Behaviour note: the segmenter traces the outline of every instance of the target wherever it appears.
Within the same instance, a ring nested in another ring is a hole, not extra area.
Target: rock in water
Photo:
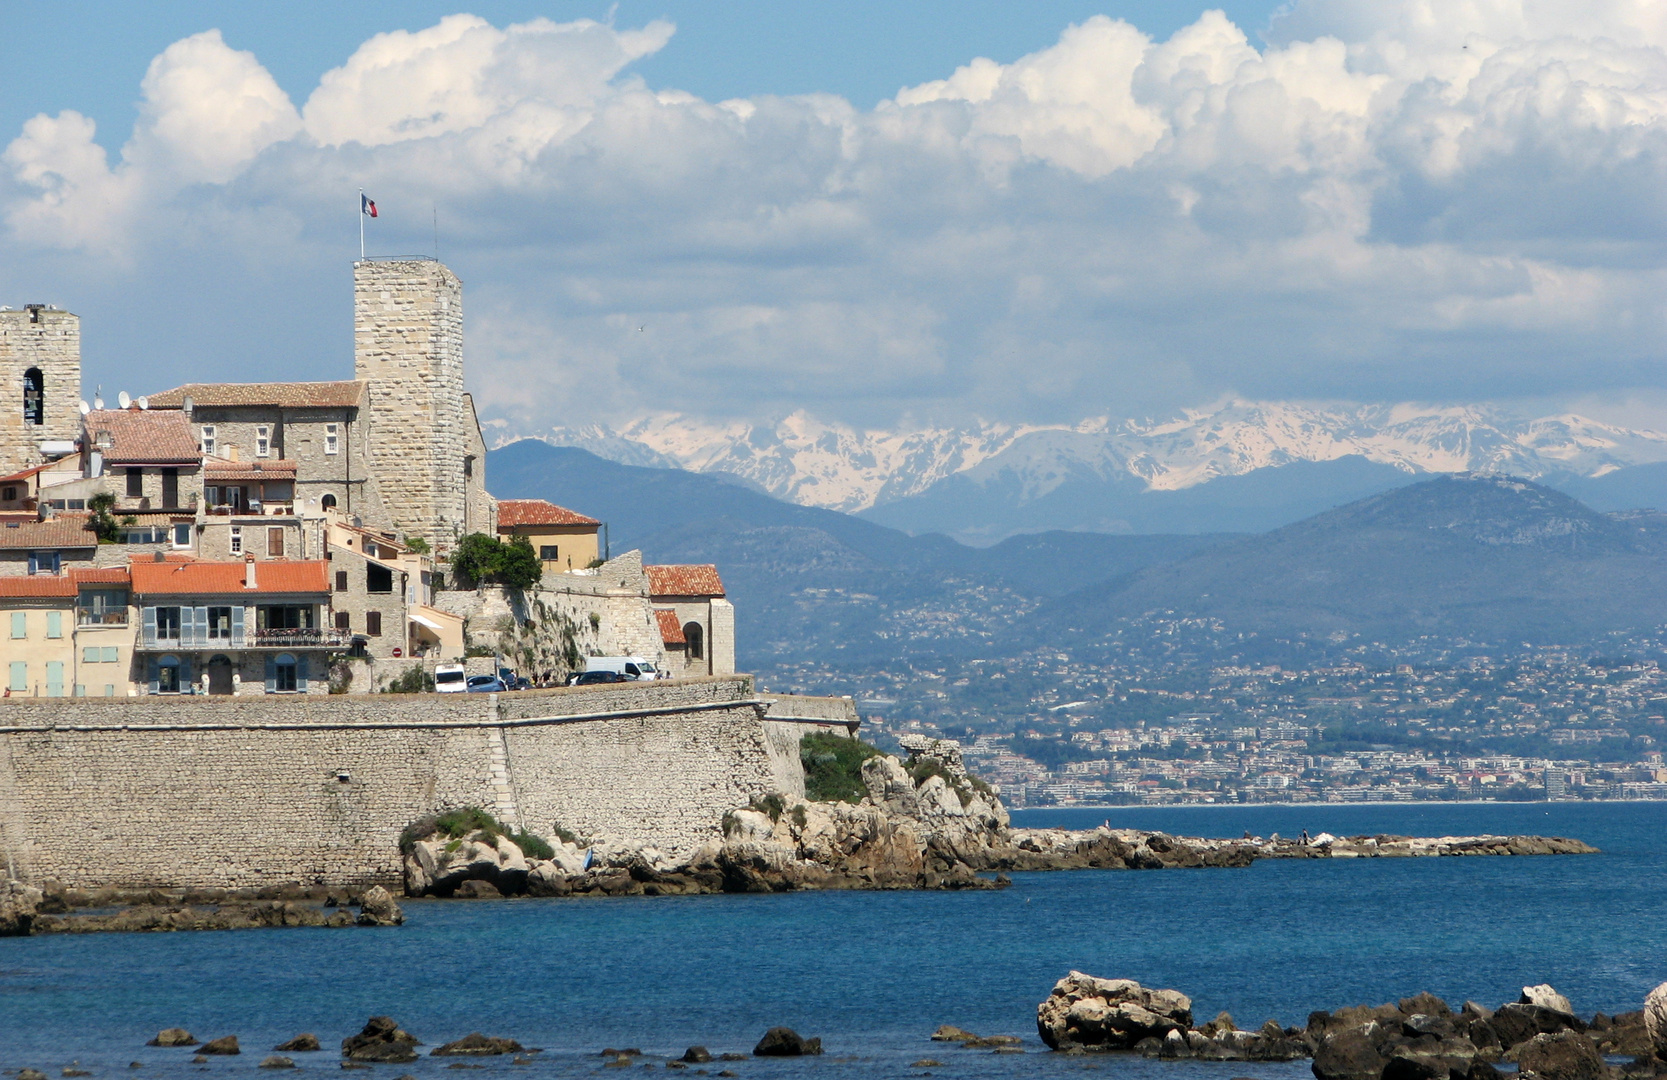
[[[356,920],[358,926],[395,926],[403,924],[403,913],[389,892],[380,885],[368,889],[361,899],[360,912]]]
[[[361,1033],[344,1039],[342,1045],[343,1058],[356,1062],[412,1063],[419,1059],[413,1047],[421,1044],[415,1037],[400,1029],[391,1017],[377,1016],[369,1019]]]
[[[287,1057],[274,1055],[266,1057],[260,1064],[258,1068],[267,1069],[292,1069],[296,1067],[294,1061]]]
[[[14,881],[0,882],[0,937],[29,935],[43,897],[41,890]]]
[[[204,1044],[200,1049],[200,1054],[226,1056],[237,1055],[241,1054],[237,1036],[229,1035]]]
[[[979,1038],[973,1033],[952,1025],[945,1024],[940,1026],[931,1037],[932,1041],[963,1042]]]
[[[1667,1061],[1667,982],[1664,982],[1651,991],[1646,998],[1643,1009],[1644,1023],[1658,1060]]]
[[[822,1053],[820,1038],[804,1039],[791,1029],[786,1027],[773,1027],[767,1031],[756,1046],[753,1052],[754,1056],[797,1056],[818,1055]]]
[[[1378,1048],[1378,1040],[1373,1037],[1379,1025],[1374,1021],[1363,1025],[1330,1032],[1316,1048],[1311,1069],[1318,1080],[1370,1080],[1382,1076],[1388,1063]]]
[[[1575,1010],[1567,997],[1558,993],[1551,985],[1541,984],[1540,985],[1523,987],[1519,1000],[1520,1004],[1535,1005],[1572,1015]]]
[[[1519,1072],[1534,1074],[1544,1080],[1600,1080],[1608,1074],[1605,1063],[1593,1042],[1583,1034],[1571,1030],[1551,1034],[1539,1034],[1522,1046],[1518,1054]]]
[[[321,1050],[321,1045],[316,1036],[310,1033],[305,1033],[273,1048],[275,1052],[309,1052]]]
[[[189,1032],[182,1028],[171,1028],[160,1031],[156,1037],[148,1041],[146,1045],[164,1047],[191,1046],[197,1045],[198,1041]]]
[[[706,1064],[712,1061],[713,1057],[705,1046],[696,1045],[688,1048],[680,1061],[691,1064]]]
[[[469,899],[487,899],[502,898],[502,892],[490,882],[483,880],[468,880],[459,885],[453,894],[456,898]]]
[[[1055,985],[1048,999],[1038,1005],[1037,1022],[1039,1035],[1050,1048],[1057,1050],[1072,1046],[1100,1049],[1130,1049],[1145,1038],[1163,1039],[1171,1031],[1185,1032],[1192,1024],[1191,999],[1175,990],[1145,988],[1131,980],[1098,978],[1074,970]]]
[[[47,1080],[45,1074],[35,1069],[27,1068],[20,1069],[16,1075],[16,1080]]]
[[[514,1040],[505,1038],[487,1037],[478,1032],[474,1032],[460,1039],[443,1045],[432,1051],[431,1056],[487,1056],[522,1052],[525,1048]]]

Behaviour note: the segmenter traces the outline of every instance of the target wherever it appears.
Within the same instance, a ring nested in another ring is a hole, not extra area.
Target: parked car
[[[436,692],[465,692],[467,682],[464,665],[460,664],[441,664],[436,667],[434,676]]]
[[[582,686],[604,684],[629,681],[625,675],[609,670],[596,670],[594,671],[577,672],[570,675],[567,681],[568,686]]]
[[[514,682],[509,688],[513,690],[529,690],[534,688],[532,681],[524,677],[516,676]]]
[[[660,675],[654,663],[644,658],[636,656],[616,656],[612,657],[594,656],[585,658],[586,671],[610,671],[623,676],[624,681],[648,681],[658,679]]]
[[[506,690],[505,683],[498,677],[494,675],[478,675],[467,678],[466,692],[502,692]]]

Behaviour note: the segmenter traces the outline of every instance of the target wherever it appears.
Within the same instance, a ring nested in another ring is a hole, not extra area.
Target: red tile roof
[[[71,577],[45,574],[26,576],[0,576],[0,598],[74,598],[77,594],[77,584]]]
[[[667,645],[677,645],[686,644],[686,639],[680,622],[677,613],[671,610],[658,609],[655,613],[657,618],[659,630],[663,643]]]
[[[202,460],[198,444],[185,417],[177,411],[128,410],[96,410],[84,416],[84,427],[90,446],[102,449],[105,461],[111,465],[144,464],[194,464]]]
[[[257,587],[252,591],[245,588],[245,562],[148,562],[136,560],[130,565],[134,592],[143,595],[223,595],[255,592],[273,594],[327,593],[329,589],[327,563],[323,561],[260,561],[255,563]]]
[[[238,480],[292,480],[297,476],[298,462],[291,460],[262,460],[242,462],[232,462],[208,457],[204,462],[204,479],[211,483]]]
[[[655,597],[689,596],[725,597],[725,589],[716,567],[710,564],[688,565],[652,565],[643,567],[648,577],[650,596]]]
[[[224,407],[335,408],[359,407],[364,403],[365,383],[358,381],[333,381],[329,382],[231,383],[188,384],[148,396],[147,402],[152,409],[180,409],[187,394],[193,399],[194,406]]]
[[[78,584],[129,584],[131,579],[128,567],[106,567],[71,571],[70,576]]]
[[[519,526],[544,525],[577,526],[600,526],[600,521],[542,500],[528,499],[498,500],[499,511],[498,524],[500,531]]]
[[[45,550],[93,547],[97,545],[97,537],[87,526],[88,516],[79,514],[60,514],[43,521],[9,518],[0,521],[0,549],[9,550],[27,549],[32,550]]]
[[[0,483],[9,483],[23,480],[35,475],[49,468],[57,462],[47,462],[30,467],[16,473],[0,478]]]

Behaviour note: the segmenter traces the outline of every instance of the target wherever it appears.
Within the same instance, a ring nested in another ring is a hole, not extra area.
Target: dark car
[[[495,675],[476,675],[468,678],[465,688],[467,692],[501,692],[507,690],[504,682]]]
[[[611,671],[600,670],[575,673],[569,676],[567,686],[578,686],[604,684],[627,681],[624,675]]]

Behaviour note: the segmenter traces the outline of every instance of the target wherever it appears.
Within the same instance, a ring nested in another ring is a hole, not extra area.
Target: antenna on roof
[[[191,395],[187,394],[183,396],[181,407],[184,414],[189,418],[194,410],[194,401]]]
[[[102,398],[102,385],[99,384],[95,393],[95,397],[93,401],[93,408],[99,410],[104,410],[104,402]]]
[[[120,408],[124,410],[128,409],[131,404],[131,399],[129,394],[125,390],[118,392],[118,403]]]
[[[91,405],[84,399],[79,402],[79,410],[82,415],[88,414],[91,410]]]
[[[141,396],[135,400],[141,410],[148,410],[148,396]]]

